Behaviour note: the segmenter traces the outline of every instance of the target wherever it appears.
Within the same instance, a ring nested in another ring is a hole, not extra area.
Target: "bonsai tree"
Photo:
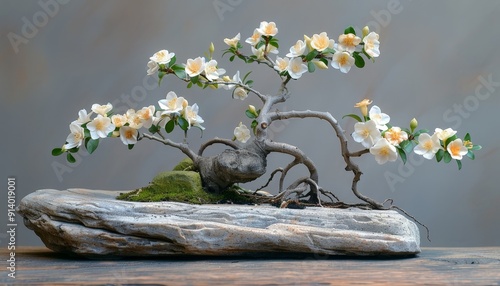
[[[79,110],[78,119],[70,124],[70,133],[63,146],[52,151],[53,155],[66,154],[67,160],[74,163],[73,154],[83,147],[90,153],[94,153],[103,138],[117,138],[131,150],[141,139],[153,140],[180,151],[190,158],[193,170],[199,172],[205,192],[219,194],[238,184],[252,181],[266,174],[267,156],[274,152],[288,154],[291,158],[289,164],[272,172],[267,185],[276,174],[280,173],[278,194],[260,196],[259,201],[273,203],[284,208],[290,202],[299,200],[305,204],[323,205],[322,197],[326,197],[338,206],[347,206],[318,184],[318,171],[312,160],[301,149],[285,142],[276,142],[269,139],[268,129],[274,122],[296,118],[303,119],[319,119],[328,122],[340,142],[340,155],[345,163],[345,170],[353,173],[352,191],[363,203],[359,205],[374,209],[393,209],[360,193],[356,186],[363,173],[353,159],[369,153],[380,165],[400,159],[405,163],[408,152],[415,152],[425,158],[447,163],[455,159],[460,170],[464,156],[474,159],[473,151],[481,148],[473,144],[468,133],[461,140],[452,129],[436,129],[432,134],[427,130],[418,128],[417,119],[412,119],[408,129],[390,125],[390,116],[383,113],[379,107],[367,99],[355,104],[361,113],[344,115],[356,120],[351,137],[363,147],[355,147],[353,152],[348,145],[348,136],[330,112],[306,110],[279,111],[276,106],[290,100],[289,85],[306,74],[332,68],[346,74],[352,67],[363,68],[366,61],[372,61],[379,56],[379,35],[365,27],[358,36],[354,28],[348,27],[335,41],[325,32],[308,36],[292,45],[285,56],[278,55],[278,29],[274,22],[263,21],[244,42],[249,45],[249,49],[244,49],[239,33],[234,37],[223,40],[227,46],[222,56],[229,56],[229,61],[240,60],[248,64],[259,64],[259,68],[267,69],[279,84],[277,93],[269,94],[254,89],[248,73],[241,77],[238,71],[230,78],[213,57],[214,47],[212,43],[207,54],[178,63],[175,53],[160,49],[147,63],[149,75],[158,77],[159,84],[168,77],[183,81],[187,84],[187,88],[222,88],[231,93],[233,98],[244,99],[248,96],[255,96],[262,102],[259,107],[249,105],[244,114],[252,121],[249,127],[242,123],[235,127],[233,139],[214,138],[208,140],[195,151],[185,142],[174,142],[167,136],[177,128],[186,134],[195,128],[205,130],[199,107],[196,103],[191,105],[188,100],[171,91],[154,106],[148,106],[138,110],[129,109],[125,114],[114,114],[112,104],[93,104],[90,112]],[[308,172],[285,187],[285,178],[291,169],[299,165],[305,166]],[[204,150],[215,144],[223,144],[229,148],[215,156],[204,156]],[[245,193],[258,199],[259,191]]]

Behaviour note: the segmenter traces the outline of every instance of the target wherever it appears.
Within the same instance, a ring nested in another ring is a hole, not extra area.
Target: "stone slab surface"
[[[385,211],[361,210],[356,208],[342,209],[311,207],[304,209],[282,209],[265,205],[193,205],[171,202],[144,203],[119,201],[115,198],[121,191],[109,191],[78,189],[59,190],[43,189],[30,194],[22,199],[17,210],[24,218],[25,225],[36,233],[48,248],[58,252],[69,253],[90,257],[200,255],[213,255],[220,256],[268,253],[305,253],[323,255],[412,255],[420,252],[420,237],[418,229],[414,223],[395,211]]]

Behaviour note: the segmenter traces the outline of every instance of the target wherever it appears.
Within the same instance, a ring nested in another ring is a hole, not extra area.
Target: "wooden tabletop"
[[[11,283],[22,285],[108,285],[139,284],[158,285],[310,285],[379,284],[402,285],[430,284],[449,285],[500,285],[500,247],[462,248],[423,248],[422,253],[416,256],[404,258],[369,258],[349,257],[279,256],[232,257],[220,258],[208,257],[188,258],[184,257],[153,259],[91,260],[66,256],[42,247],[17,247],[15,255],[15,280],[7,275],[11,272],[4,267],[0,281],[2,285]],[[10,252],[6,249],[1,249],[2,257],[10,258]]]

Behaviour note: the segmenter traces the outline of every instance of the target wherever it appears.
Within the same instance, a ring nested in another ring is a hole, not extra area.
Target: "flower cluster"
[[[362,38],[357,36],[354,28],[350,27],[344,30],[344,34],[340,35],[337,42],[329,37],[326,32],[315,34],[311,37],[304,35],[304,40],[299,40],[291,47],[285,57],[276,56],[276,60],[272,61],[269,57],[269,54],[278,54],[279,45],[276,36],[278,29],[275,23],[263,21],[260,25],[245,42],[251,45],[252,56],[245,56],[239,51],[243,46],[239,43],[241,36],[239,33],[231,39],[227,38],[224,41],[229,47],[224,54],[229,53],[233,54],[230,58],[231,62],[236,56],[248,63],[254,61],[263,62],[267,61],[282,76],[287,76],[293,79],[299,79],[306,71],[313,72],[316,68],[323,69],[327,69],[329,61],[332,67],[346,74],[354,65],[360,68],[364,67],[365,63],[362,54],[370,60],[380,55],[379,47],[380,43],[378,34],[374,32],[370,32],[368,27],[363,28],[362,33]]]
[[[373,101],[366,99],[354,105],[361,110],[362,117],[354,114],[349,114],[345,116],[354,118],[358,121],[354,126],[354,131],[352,134],[354,141],[362,144],[374,156],[377,163],[383,164],[389,161],[396,161],[399,155],[405,164],[407,153],[412,151],[421,156],[429,160],[435,158],[439,163],[442,159],[446,164],[455,158],[460,169],[462,165],[461,161],[464,156],[474,159],[474,150],[479,150],[482,146],[471,144],[470,134],[466,134],[463,140],[459,138],[454,134],[458,133],[450,128],[443,130],[437,127],[433,135],[429,135],[427,130],[423,129],[415,131],[418,125],[416,119],[411,120],[409,129],[403,129],[389,124],[390,116],[381,112],[381,110],[377,105],[373,105],[368,112],[368,107]]]
[[[205,128],[201,125],[204,121],[198,114],[199,109],[197,104],[189,105],[187,100],[182,97],[179,97],[172,91],[167,94],[166,98],[158,101],[159,108],[152,105],[143,108],[139,110],[130,109],[124,114],[113,114],[113,107],[110,103],[103,105],[93,104],[89,113],[84,109],[80,110],[78,114],[78,118],[69,125],[70,131],[65,143],[62,147],[53,149],[52,154],[57,156],[67,152],[67,159],[71,162],[76,161],[71,153],[78,152],[80,148],[83,144],[89,153],[93,153],[99,145],[99,139],[110,137],[118,137],[130,150],[136,144],[140,137],[139,129],[145,128],[152,133],[159,133],[163,128],[168,133],[172,132],[176,125],[186,132],[192,127],[197,127],[202,130]]]
[[[193,59],[187,59],[187,62],[183,64],[176,64],[176,60],[175,53],[165,50],[161,50],[155,53],[147,64],[148,69],[147,72],[148,75],[153,75],[157,73],[160,80],[167,74],[174,74],[181,79],[189,83],[188,87],[191,87],[194,83],[202,87],[213,86],[218,86],[212,83],[219,80],[222,80],[219,78],[227,72],[224,68],[219,68],[216,60],[212,59],[212,55],[214,50],[213,44],[210,45],[209,52],[209,61],[204,57],[197,57]]]

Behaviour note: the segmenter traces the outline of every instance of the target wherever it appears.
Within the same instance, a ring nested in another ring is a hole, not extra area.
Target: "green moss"
[[[186,158],[180,161],[173,169],[173,171],[195,171],[195,168],[193,162],[190,158],[186,157]]]
[[[192,171],[168,171],[157,174],[148,186],[126,193],[120,194],[117,199],[122,200],[140,202],[149,202],[170,201],[194,204],[205,204],[222,202],[243,203],[251,203],[250,199],[241,195],[233,189],[229,189],[221,194],[215,194],[207,192],[203,189],[200,173]]]

